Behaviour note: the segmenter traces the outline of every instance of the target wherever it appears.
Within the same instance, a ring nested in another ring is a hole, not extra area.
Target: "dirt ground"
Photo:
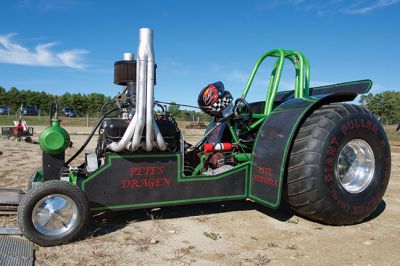
[[[83,239],[66,245],[48,248],[35,246],[37,265],[217,265],[379,265],[399,265],[400,258],[400,131],[396,137],[395,129],[389,128],[392,148],[392,173],[388,189],[379,207],[367,221],[357,225],[336,227],[324,225],[306,220],[297,216],[288,208],[284,206],[277,210],[272,210],[250,201],[236,201],[208,204],[202,204],[112,213],[95,217]],[[39,145],[0,139],[0,187],[15,187],[25,189],[29,176],[41,163],[41,153]],[[67,152],[68,158],[86,138],[87,128],[69,128],[74,147]],[[0,226],[16,226],[15,217],[0,216]],[[200,134],[195,129],[185,132],[189,140],[193,142]],[[93,140],[87,150],[94,150],[95,143]]]

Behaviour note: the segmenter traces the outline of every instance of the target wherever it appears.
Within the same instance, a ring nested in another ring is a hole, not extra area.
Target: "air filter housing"
[[[127,86],[129,82],[131,82],[136,83],[137,79],[136,72],[136,66],[137,62],[138,61],[134,60],[134,56],[133,53],[124,53],[124,59],[120,61],[116,61],[114,64],[114,84],[115,84],[123,86]],[[157,64],[155,64],[154,67],[154,84],[156,84],[156,74]]]
[[[114,82],[115,84],[125,86],[132,82],[136,83],[136,60],[134,60],[134,57],[132,53],[124,53],[124,60],[115,62],[114,65]]]

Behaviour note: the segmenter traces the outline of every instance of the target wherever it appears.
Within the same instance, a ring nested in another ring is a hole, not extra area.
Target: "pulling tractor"
[[[69,242],[83,236],[92,213],[208,202],[249,199],[276,210],[284,199],[297,214],[308,219],[330,225],[348,225],[362,222],[377,208],[387,187],[390,175],[391,159],[389,143],[381,124],[365,109],[357,105],[342,103],[354,100],[358,94],[368,93],[373,83],[368,79],[320,87],[310,88],[310,68],[306,57],[298,51],[278,49],[267,52],[257,61],[240,98],[234,100],[221,82],[212,83],[201,90],[198,100],[200,108],[211,116],[211,120],[202,138],[194,145],[187,143],[174,118],[165,111],[154,111],[159,102],[154,101],[155,63],[153,48],[153,31],[143,27],[139,32],[139,46],[136,61],[132,53],[124,53],[124,59],[114,63],[114,82],[123,88],[113,101],[103,106],[103,116],[94,128],[87,140],[74,156],[66,160],[65,153],[70,141],[67,131],[61,127],[54,104],[52,123],[40,136],[40,145],[43,152],[43,165],[32,175],[26,196],[21,200],[18,210],[18,223],[22,233],[29,239],[40,246],[51,246]],[[247,103],[246,98],[261,63],[268,58],[275,60],[265,97],[258,102]],[[282,70],[285,62],[293,65],[295,69],[295,83],[293,91],[278,92]],[[78,154],[82,152],[89,141],[98,130],[97,151],[84,154],[85,161],[81,164],[72,164]]]
[[[26,121],[22,120],[22,115],[18,121],[14,121],[14,126],[10,127],[1,127],[1,135],[7,138],[8,139],[13,138],[13,140],[16,140],[21,141],[23,138],[26,142],[31,143],[32,141],[32,137],[34,133],[34,128],[32,127],[28,127]]]

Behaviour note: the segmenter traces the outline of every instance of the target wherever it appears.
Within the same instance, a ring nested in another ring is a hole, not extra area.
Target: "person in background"
[[[18,122],[18,123],[16,127],[17,131],[17,135],[18,141],[21,141],[24,131],[24,127],[22,122],[21,119]]]

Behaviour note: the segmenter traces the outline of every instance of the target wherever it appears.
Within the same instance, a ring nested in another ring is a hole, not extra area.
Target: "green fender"
[[[274,208],[278,208],[280,204],[281,200],[282,189],[286,166],[290,148],[296,133],[305,119],[311,111],[317,109],[322,105],[334,102],[353,101],[358,94],[368,92],[372,85],[372,81],[367,80],[357,82],[347,83],[325,87],[321,90],[316,89],[310,93],[310,97],[294,98],[289,99],[278,105],[268,117],[264,121],[259,130],[253,149],[252,163],[249,181],[249,198],[269,207]],[[357,85],[361,89],[354,90]]]

